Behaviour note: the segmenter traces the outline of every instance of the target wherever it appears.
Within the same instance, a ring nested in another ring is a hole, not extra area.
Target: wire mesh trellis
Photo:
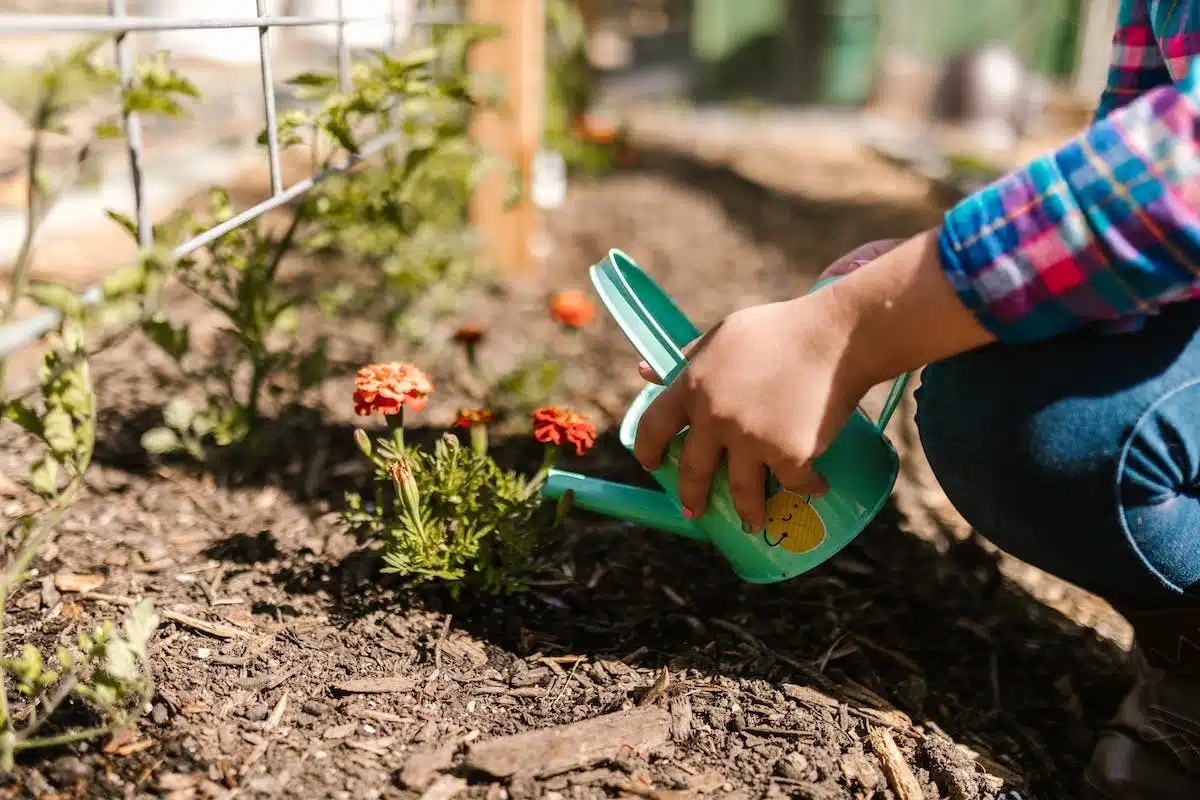
[[[63,33],[113,34],[122,87],[129,87],[134,72],[126,39],[128,33],[146,31],[258,29],[259,54],[271,196],[174,247],[172,258],[186,257],[234,230],[302,196],[326,178],[348,170],[402,140],[399,131],[385,131],[363,145],[348,161],[285,187],[282,176],[270,39],[273,29],[337,25],[336,51],[338,78],[343,89],[350,87],[351,51],[345,26],[360,23],[387,25],[392,32],[391,49],[399,45],[395,33],[401,20],[414,33],[439,24],[459,22],[459,11],[444,4],[418,0],[414,9],[401,18],[397,0],[393,0],[389,14],[358,16],[346,14],[347,0],[337,0],[336,16],[303,15],[281,16],[269,14],[268,0],[257,0],[257,15],[237,18],[173,17],[138,16],[126,14],[126,0],[109,0],[109,14],[78,15],[0,14],[0,35]],[[139,248],[152,247],[153,231],[147,202],[141,122],[136,111],[124,114],[125,129]],[[0,359],[35,342],[58,326],[62,316],[54,309],[44,309],[0,330]],[[104,299],[100,284],[87,287],[82,294],[83,303],[93,305]]]

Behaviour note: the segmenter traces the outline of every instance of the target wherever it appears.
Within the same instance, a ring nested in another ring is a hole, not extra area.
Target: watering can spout
[[[694,521],[684,516],[678,503],[665,493],[598,479],[570,472],[551,469],[541,491],[544,496],[554,499],[560,498],[569,491],[573,494],[574,505],[585,510],[667,532],[702,541],[709,541],[704,532]]]

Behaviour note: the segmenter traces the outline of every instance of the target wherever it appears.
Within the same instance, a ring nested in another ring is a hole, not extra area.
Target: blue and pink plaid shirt
[[[1091,326],[1111,331],[1136,329],[1163,304],[1200,298],[1200,67],[1193,68],[1200,53],[1200,0],[1122,0],[1108,80],[1091,126],[1063,146],[961,201],[947,213],[939,240],[942,266],[962,300],[1001,342],[1036,341]]]

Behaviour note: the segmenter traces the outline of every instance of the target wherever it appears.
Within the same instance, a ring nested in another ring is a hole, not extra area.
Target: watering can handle
[[[611,249],[605,259],[590,269],[590,277],[603,303],[626,337],[664,384],[669,384],[688,363],[682,348],[702,334],[657,284],[636,265],[632,259],[620,250]]]
[[[617,249],[611,249],[604,260],[590,268],[591,279],[603,303],[629,341],[664,384],[669,384],[688,363],[682,349],[702,334],[666,294],[628,255]],[[905,373],[895,379],[876,423],[877,429],[882,433],[899,405],[911,374]],[[817,283],[811,291],[815,291],[837,279],[836,276]]]

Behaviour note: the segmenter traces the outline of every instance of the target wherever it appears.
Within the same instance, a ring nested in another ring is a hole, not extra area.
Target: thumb
[[[640,376],[648,382],[660,385],[662,384],[661,378],[657,375],[646,361],[643,360],[638,362],[638,371]],[[693,340],[682,348],[682,352],[686,359],[700,340]]]

